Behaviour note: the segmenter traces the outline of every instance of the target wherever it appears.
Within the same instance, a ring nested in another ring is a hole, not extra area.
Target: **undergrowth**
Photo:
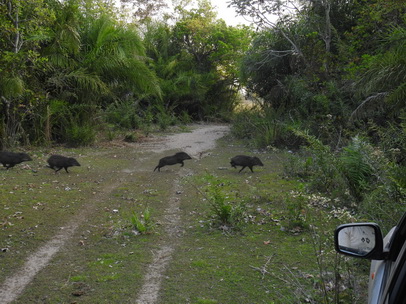
[[[154,227],[154,224],[151,218],[151,213],[150,208],[146,207],[143,212],[139,215],[135,212],[132,214],[131,219],[130,218],[133,227],[137,233],[142,234],[146,234],[151,233]]]
[[[205,201],[209,203],[210,208],[208,212],[209,223],[211,227],[219,228],[225,231],[240,230],[245,221],[247,210],[245,203],[239,196],[238,192],[229,192],[230,182],[210,174],[206,174],[202,179],[205,187],[200,193],[204,198]]]
[[[281,248],[273,250],[265,257],[262,265],[252,266],[252,270],[262,276],[263,280],[270,281],[276,280],[290,289],[290,293],[280,292],[279,299],[266,303],[322,303],[326,304],[363,303],[366,293],[361,290],[366,290],[368,266],[368,261],[356,261],[337,254],[334,249],[333,234],[334,228],[339,224],[353,221],[357,219],[351,209],[341,205],[338,198],[334,199],[318,194],[312,194],[307,191],[304,183],[298,184],[297,188],[286,193],[277,204],[274,197],[262,187],[252,186],[248,191],[232,179],[211,174],[206,174],[199,180],[200,184],[199,192],[203,197],[203,201],[208,203],[210,208],[206,209],[206,215],[209,219],[209,226],[203,226],[211,232],[213,228],[225,235],[240,238],[257,234],[262,235],[262,229],[268,226],[271,235],[280,234],[280,238],[297,238],[296,242],[291,240],[290,248],[281,257]],[[306,257],[311,261],[307,267],[292,267],[292,260],[301,260],[301,257],[295,255],[298,239],[309,252]],[[274,243],[270,240],[264,241],[265,245]],[[230,241],[224,240],[225,244]]]
[[[348,207],[357,211],[361,216],[378,223],[387,232],[403,214],[406,201],[406,193],[403,183],[403,178],[398,174],[403,167],[390,160],[379,148],[372,146],[364,137],[354,136],[348,146],[340,151],[333,151],[319,140],[303,131],[294,130],[295,134],[301,137],[307,141],[307,145],[301,152],[290,154],[291,161],[286,162],[285,172],[288,176],[302,179],[306,183],[307,192],[319,192],[337,200],[337,207]]]

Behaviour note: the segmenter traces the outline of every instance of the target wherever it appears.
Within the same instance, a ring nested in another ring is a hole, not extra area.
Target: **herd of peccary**
[[[67,173],[69,173],[68,168],[75,166],[80,166],[79,162],[75,158],[67,157],[60,155],[51,155],[47,161],[48,163],[48,167],[55,170],[55,173],[64,168]],[[7,170],[12,167],[25,161],[31,161],[32,159],[28,154],[24,153],[17,153],[4,151],[0,151],[0,162]]]
[[[260,159],[258,157],[254,157],[243,155],[237,155],[231,159],[230,163],[232,167],[237,168],[235,167],[239,166],[243,167],[239,170],[239,174],[244,168],[248,167],[253,173],[253,166],[264,166]],[[187,153],[183,152],[179,152],[174,155],[165,157],[160,159],[158,164],[155,168],[154,171],[158,169],[159,172],[162,167],[169,165],[180,164],[182,168],[184,165],[184,160],[192,159]]]
[[[75,158],[62,156],[63,155],[52,155],[47,159],[48,166],[46,167],[53,169],[56,174],[59,170],[64,169],[69,174],[68,168],[75,166],[81,166]],[[19,153],[3,151],[0,151],[0,163],[8,170],[16,165],[26,161],[31,161],[32,159],[28,154],[24,153]],[[243,167],[239,170],[239,174],[244,168],[248,167],[253,173],[253,166],[263,166],[263,164],[258,157],[254,157],[243,155],[237,155],[231,159],[230,163],[233,168],[239,166]],[[183,152],[178,152],[178,153],[160,159],[158,164],[153,171],[159,170],[165,166],[179,164],[183,167],[185,160],[192,159],[187,153]]]

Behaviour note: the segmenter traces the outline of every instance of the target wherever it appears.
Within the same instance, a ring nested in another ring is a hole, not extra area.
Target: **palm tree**
[[[43,51],[48,59],[45,72],[41,75],[49,98],[50,107],[46,110],[47,129],[65,130],[72,131],[72,128],[88,127],[92,122],[99,107],[118,100],[124,96],[130,94],[137,98],[151,95],[160,97],[161,92],[155,76],[148,67],[143,45],[136,29],[130,26],[119,25],[111,16],[99,15],[97,17],[83,14],[74,1],[68,1],[58,12],[53,38]],[[61,123],[66,125],[61,127]]]

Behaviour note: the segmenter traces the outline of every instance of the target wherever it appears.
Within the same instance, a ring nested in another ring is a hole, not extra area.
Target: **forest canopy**
[[[405,48],[406,22],[405,6],[402,0],[382,0],[252,1],[231,0],[228,5],[240,15],[252,20],[252,26],[229,26],[218,17],[209,1],[202,0],[189,7],[190,1],[176,1],[173,12],[167,11],[167,1],[124,0],[120,1],[82,0],[0,0],[0,7],[0,140],[2,149],[24,145],[59,143],[73,145],[88,145],[95,141],[97,132],[120,128],[148,129],[153,123],[163,129],[173,124],[197,120],[233,121],[235,134],[253,140],[258,147],[270,146],[297,148],[306,141],[291,129],[304,129],[331,147],[339,148],[348,144],[356,134],[366,136],[373,144],[384,143],[385,149],[399,149],[397,161],[402,162],[405,149],[404,136],[393,138],[392,134],[404,135],[406,82]],[[256,106],[248,111],[241,111],[241,102]]]

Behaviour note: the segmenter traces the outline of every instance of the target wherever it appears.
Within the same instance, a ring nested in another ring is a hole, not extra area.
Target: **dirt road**
[[[71,221],[60,227],[51,239],[33,253],[28,256],[23,266],[17,270],[2,283],[0,287],[0,303],[5,304],[16,300],[30,282],[34,279],[38,272],[46,268],[55,256],[65,245],[72,237],[75,232],[87,219],[92,213],[95,203],[113,191],[121,184],[120,179],[116,179],[95,196],[93,200],[87,204],[81,212],[79,216],[75,216]],[[168,236],[159,245],[159,249],[154,252],[153,262],[150,264],[141,289],[135,303],[146,303],[151,304],[156,303],[159,292],[162,275],[171,259],[172,254],[176,248],[176,243],[175,239],[179,222],[178,206],[179,200],[177,196],[182,190],[182,186],[179,182],[180,178],[189,173],[188,168],[178,172],[173,181],[173,195],[169,197],[163,224]],[[137,149],[159,153],[172,150],[182,150],[188,153],[193,157],[200,157],[207,151],[215,147],[216,140],[223,136],[229,131],[229,127],[224,125],[197,125],[192,128],[193,132],[174,134],[163,137],[155,138],[156,140],[138,145]],[[121,171],[125,172],[124,167]]]

